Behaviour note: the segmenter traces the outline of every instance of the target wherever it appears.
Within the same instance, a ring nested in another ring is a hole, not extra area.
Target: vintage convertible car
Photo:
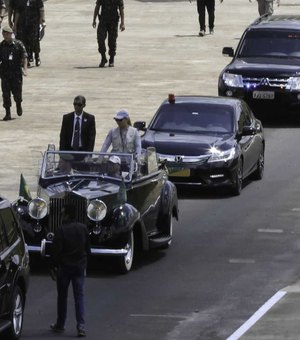
[[[146,250],[153,248],[167,248],[172,241],[173,218],[178,219],[178,207],[176,187],[169,181],[164,164],[158,164],[155,149],[151,148],[145,151],[139,163],[135,161],[131,154],[53,151],[48,148],[43,157],[38,184],[37,197],[30,201],[20,198],[16,201],[14,206],[22,222],[26,242],[31,253],[39,252],[44,256],[49,256],[51,252],[51,245],[55,231],[61,224],[61,210],[66,203],[72,203],[76,208],[76,219],[88,226],[90,238],[92,255],[108,255],[115,256],[120,272],[126,273],[131,269],[137,247]]]

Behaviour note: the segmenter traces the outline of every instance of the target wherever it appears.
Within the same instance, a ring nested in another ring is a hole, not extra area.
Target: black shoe
[[[50,328],[53,332],[60,333],[64,332],[64,327],[60,327],[55,323],[54,325],[54,323],[50,325]]]
[[[22,108],[21,103],[17,103],[16,106],[17,110],[17,114],[18,116],[22,116],[23,112]]]
[[[8,115],[7,113],[3,119],[3,121],[6,121],[11,120],[11,115],[10,114]]]
[[[37,67],[39,67],[41,63],[40,58],[36,58],[35,61],[36,68]]]
[[[102,57],[101,61],[99,65],[100,68],[103,68],[107,62],[107,61],[106,57]]]
[[[114,57],[110,57],[109,62],[109,67],[114,67]]]
[[[77,332],[78,336],[79,337],[86,337],[86,333],[84,329],[82,327],[80,330],[79,328]]]

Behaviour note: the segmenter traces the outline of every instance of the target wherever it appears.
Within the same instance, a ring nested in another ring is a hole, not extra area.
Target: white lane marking
[[[157,314],[158,315],[154,314],[155,315],[151,314],[130,314],[131,317],[150,317],[157,318],[155,317],[164,318],[174,318],[185,319],[188,317],[185,315],[173,315],[171,314],[167,315],[163,314],[165,315]]]
[[[279,291],[274,295],[263,305],[237,330],[228,338],[225,340],[237,340],[254,325],[257,321],[275,305],[287,292],[285,291]]]
[[[229,263],[238,264],[242,263],[243,264],[254,264],[255,262],[255,260],[253,259],[229,259]]]
[[[300,208],[292,208],[291,211],[294,211],[299,212],[300,210]]]
[[[281,229],[259,229],[256,231],[263,233],[283,233],[283,230]]]

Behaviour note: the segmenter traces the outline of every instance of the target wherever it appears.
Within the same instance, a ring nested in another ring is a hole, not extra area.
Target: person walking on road
[[[14,31],[9,26],[5,26],[2,30],[4,40],[0,44],[0,69],[1,85],[3,97],[3,107],[5,108],[6,114],[3,120],[6,121],[11,120],[11,95],[12,93],[16,103],[17,115],[21,116],[23,112],[21,102],[22,104],[22,93],[23,75],[27,76],[27,52],[22,42],[12,37]]]
[[[19,0],[13,5],[14,11],[14,18],[13,29],[16,35],[17,39],[22,41],[28,53],[28,63],[35,61],[35,66],[40,66],[40,27],[46,27],[45,19],[45,15],[44,6],[43,0]]]
[[[209,32],[211,34],[215,33],[214,32],[215,10],[215,0],[197,0],[197,12],[198,10],[200,29],[199,36],[202,37],[205,35],[206,31],[205,14],[207,9],[208,16]],[[224,0],[220,0],[220,3],[224,2],[222,1]]]
[[[77,333],[78,337],[86,337],[85,327],[84,290],[84,283],[86,274],[87,258],[90,253],[90,246],[87,226],[76,221],[76,206],[67,203],[62,210],[62,225],[57,230],[54,236],[53,242],[52,261],[57,270],[56,280],[57,284],[57,322],[50,325],[51,330],[57,333],[63,333],[67,316],[67,310],[68,288],[72,281],[73,293],[75,302],[75,306],[77,326]]]
[[[96,21],[97,15],[99,21],[97,31],[98,50],[101,55],[101,61],[99,65],[100,68],[103,68],[107,62],[105,40],[108,35],[109,61],[109,67],[114,67],[114,58],[116,54],[118,31],[118,25],[119,19],[121,19],[120,26],[120,31],[125,31],[124,12],[124,4],[123,0],[97,0],[96,5],[94,11],[92,27],[96,29]],[[99,15],[100,8],[101,6],[101,12]]]
[[[68,150],[66,151],[88,151],[92,152],[94,148],[95,143],[96,131],[95,116],[84,111],[83,110],[86,104],[86,100],[84,96],[79,95],[74,98],[73,104],[74,106],[74,111],[70,113],[64,115],[63,117],[60,135],[60,142],[59,149],[62,151]]]
[[[272,15],[273,13],[273,4],[274,0],[257,0],[258,4],[258,11],[260,16],[267,15]],[[280,4],[280,0],[276,0],[278,7]],[[252,2],[252,0],[249,0],[249,2]]]

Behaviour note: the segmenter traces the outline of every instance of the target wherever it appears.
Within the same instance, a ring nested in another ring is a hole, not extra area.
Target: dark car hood
[[[191,134],[158,132],[154,131],[148,130],[146,134],[142,140],[142,144],[144,148],[151,146],[155,146],[157,153],[164,154],[175,155],[198,156],[207,154],[209,149],[213,146],[217,146],[221,149],[227,149],[235,145],[235,139],[232,134],[210,134]]]
[[[274,58],[246,58],[244,59],[237,59],[235,60],[225,68],[225,71],[229,71],[231,73],[242,74],[244,77],[256,75],[256,76],[269,77],[277,76],[288,77],[292,75],[300,74],[300,63],[299,59],[291,58],[292,59]]]
[[[64,181],[49,185],[48,187],[43,190],[46,195],[50,198],[58,198],[62,197],[67,193],[71,192],[79,196],[90,200],[91,199],[102,197],[113,194],[116,194],[119,190],[120,186],[119,182],[115,183],[108,181],[101,180],[95,179],[71,179],[73,180]]]

